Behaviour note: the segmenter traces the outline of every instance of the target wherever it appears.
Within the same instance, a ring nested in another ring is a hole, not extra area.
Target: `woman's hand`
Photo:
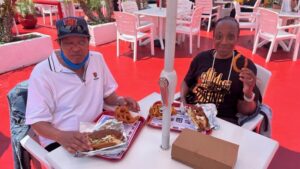
[[[58,137],[58,138],[56,141],[62,146],[69,152],[73,154],[74,154],[78,151],[89,151],[93,149],[91,146],[90,142],[89,142],[87,133],[82,133],[74,131],[62,131]]]
[[[133,99],[129,97],[120,97],[118,100],[118,104],[120,105],[124,105],[128,106],[129,110],[136,112],[140,111],[140,107],[138,103]]]
[[[253,72],[253,71],[247,68],[242,68],[240,74],[239,73],[239,78],[243,83],[243,93],[249,98],[251,98],[253,94],[253,90],[255,86],[256,82],[256,76]]]

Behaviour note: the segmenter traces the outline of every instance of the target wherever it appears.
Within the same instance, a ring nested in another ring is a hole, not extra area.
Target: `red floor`
[[[295,169],[300,168],[300,137],[298,129],[300,128],[299,117],[299,108],[297,104],[300,99],[300,91],[298,88],[300,81],[297,77],[300,72],[300,61],[291,62],[292,52],[288,53],[280,50],[272,55],[270,63],[266,64],[264,63],[267,52],[267,48],[262,48],[258,49],[257,54],[252,57],[251,53],[253,42],[253,33],[249,31],[241,31],[240,43],[236,48],[246,56],[254,60],[254,62],[263,66],[272,71],[272,77],[270,83],[264,102],[271,106],[273,110],[273,138],[279,141],[281,147],[275,156],[269,168],[272,169]],[[132,52],[130,51],[128,43],[121,43],[121,54],[120,58],[116,58],[116,44],[115,42],[96,47],[91,47],[91,49],[101,52],[104,56],[107,63],[114,76],[119,84],[118,94],[123,95],[129,95],[138,100],[154,91],[160,91],[157,82],[164,63],[163,56],[163,51],[158,48],[155,49],[155,56],[150,56],[150,46],[138,47],[138,60],[134,63],[132,59]],[[13,164],[11,147],[9,141],[10,137],[9,130],[9,116],[8,105],[6,97],[7,92],[17,83],[28,78],[32,69],[32,66],[3,74],[0,75],[0,105],[1,109],[0,142],[0,163],[1,169],[9,169],[13,168]],[[201,51],[212,47],[211,33],[201,31],[201,48],[197,50],[194,46],[193,55],[188,55],[188,43],[176,46],[176,52],[175,67],[178,77],[178,81],[177,90],[179,90],[180,83],[182,80],[194,55]],[[55,29],[40,26],[33,31],[49,34],[55,39]],[[21,33],[30,32],[33,30],[21,30]],[[54,47],[58,47],[54,41]]]

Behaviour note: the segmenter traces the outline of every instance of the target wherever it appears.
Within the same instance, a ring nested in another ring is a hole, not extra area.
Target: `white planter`
[[[22,67],[34,64],[39,62],[45,59],[50,55],[53,50],[53,48],[52,41],[50,36],[38,33],[29,33],[32,34],[36,34],[42,36],[40,37],[34,38],[21,41],[13,42],[0,45],[0,73],[2,73]]]
[[[103,44],[111,42],[116,40],[116,31],[117,33],[115,22],[110,22],[112,23],[108,23],[96,25],[89,25],[89,30],[91,37],[90,41],[90,45],[94,46]]]

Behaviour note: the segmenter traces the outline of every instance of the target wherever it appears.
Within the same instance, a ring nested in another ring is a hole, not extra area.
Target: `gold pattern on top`
[[[198,77],[196,86],[193,88],[193,92],[196,96],[196,102],[199,103],[215,103],[218,107],[219,103],[225,102],[224,101],[224,99],[225,95],[229,93],[232,81],[228,80],[222,80],[223,73],[217,73],[214,68],[209,68],[207,72],[204,72]]]

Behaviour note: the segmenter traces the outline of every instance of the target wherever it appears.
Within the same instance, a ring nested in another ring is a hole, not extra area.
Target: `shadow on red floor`
[[[1,142],[0,147],[0,157],[2,157],[2,155],[3,155],[6,150],[7,152],[8,147],[10,144],[10,139],[11,138],[7,137],[0,132],[0,144]]]
[[[296,152],[288,149],[284,147],[280,146],[273,159],[268,169],[300,169],[300,152]]]

